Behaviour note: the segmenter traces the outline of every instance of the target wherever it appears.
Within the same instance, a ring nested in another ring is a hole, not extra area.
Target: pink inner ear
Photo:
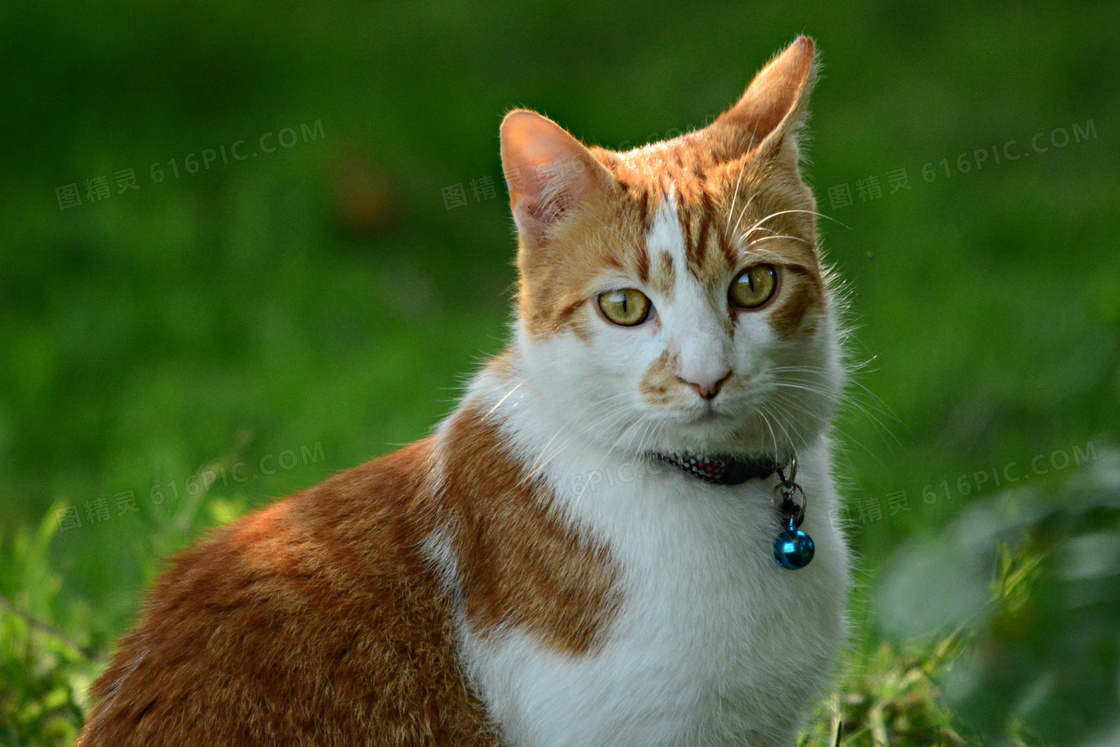
[[[586,148],[560,127],[546,118],[529,111],[517,110],[506,116],[501,128],[503,170],[510,190],[511,206],[519,228],[541,244],[545,241],[548,230],[588,195],[596,180],[596,167],[602,170]]]

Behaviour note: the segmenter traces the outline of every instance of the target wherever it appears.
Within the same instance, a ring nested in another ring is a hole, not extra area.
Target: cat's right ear
[[[769,62],[755,77],[737,104],[718,118],[707,130],[722,160],[730,160],[752,152],[766,158],[787,145],[796,162],[800,158],[797,147],[797,134],[806,117],[808,100],[816,80],[818,67],[814,41],[802,35]]]
[[[585,147],[558,125],[545,117],[527,110],[515,110],[508,113],[501,124],[501,153],[503,169],[509,190],[513,218],[522,234],[539,247],[548,243],[555,229],[569,213],[583,205],[595,195],[608,190],[613,178]]]

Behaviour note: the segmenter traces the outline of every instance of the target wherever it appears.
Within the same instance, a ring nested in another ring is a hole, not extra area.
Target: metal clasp
[[[807,497],[803,489],[796,482],[798,465],[796,456],[793,456],[788,465],[789,473],[787,477],[786,467],[779,467],[777,471],[780,481],[773,491],[772,498],[772,503],[780,516],[794,528],[800,527],[804,519],[807,506]],[[800,503],[793,499],[800,494]],[[778,499],[780,494],[781,498],[780,503]]]

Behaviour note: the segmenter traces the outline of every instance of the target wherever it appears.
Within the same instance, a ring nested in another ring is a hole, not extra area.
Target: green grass
[[[21,613],[0,609],[0,743],[65,744],[81,721],[88,683],[98,669],[79,649],[103,659],[131,620],[162,559],[215,525],[426,434],[453,403],[464,376],[504,344],[509,314],[513,245],[497,155],[497,123],[510,106],[537,107],[590,141],[613,147],[709,120],[735,99],[761,62],[801,31],[817,38],[825,69],[812,103],[809,177],[821,202],[825,248],[848,288],[859,386],[841,423],[841,473],[863,585],[853,607],[853,641],[837,696],[847,744],[873,744],[875,712],[889,735],[940,729],[942,741],[1078,744],[1105,733],[1117,704],[1117,597],[1105,581],[1118,568],[1114,486],[1100,473],[1120,438],[1120,210],[1120,124],[1120,13],[1108,3],[958,9],[886,2],[677,6],[627,2],[605,8],[553,3],[461,7],[429,2],[371,9],[348,1],[303,8],[208,0],[186,6],[119,1],[68,7],[8,2],[0,11],[0,161],[0,591]],[[321,122],[322,138],[187,174],[186,156],[244,141],[243,152],[259,150],[259,136]],[[1004,544],[1014,557],[1041,558],[1020,616],[989,600]],[[101,175],[114,187],[109,199],[60,211],[54,189]],[[1059,129],[1071,135],[1068,145],[1031,152],[1031,137]],[[140,189],[117,195],[112,172],[134,168]],[[499,185],[495,197],[474,200],[468,183],[489,176]],[[459,183],[469,204],[446,211],[440,190]],[[856,180],[879,178],[883,196],[861,201]],[[56,510],[76,509],[83,526],[60,531]],[[905,168],[912,189],[889,193],[888,174]],[[1029,464],[1060,454],[1070,463],[1036,475]],[[855,204],[833,207],[829,189],[847,184]],[[977,149],[1021,156],[975,167]],[[104,499],[110,517],[90,523],[86,505]],[[826,744],[833,715],[825,711],[812,739]],[[288,450],[298,457],[289,469],[274,468]],[[28,626],[24,612],[63,635]],[[1092,445],[1100,459],[1074,463]],[[1019,481],[995,485],[991,470]]]
[[[977,677],[976,663],[996,649],[1003,658],[1012,654],[1037,660],[1011,681],[992,683],[1007,688],[1021,687],[1045,670],[1045,659],[1021,630],[1036,625],[1046,586],[1064,580],[1059,556],[1078,542],[1120,528],[1120,495],[1103,501],[1108,516],[1098,514],[1086,525],[1085,514],[1100,511],[1091,496],[1120,485],[1120,455],[1113,454],[1109,467],[1096,470],[1093,480],[1079,487],[1064,484],[1048,499],[1012,494],[989,500],[987,504],[1015,504],[1015,516],[987,528],[997,537],[1016,525],[1014,542],[984,542],[984,550],[992,549],[989,581],[981,586],[987,603],[949,631],[913,637],[900,645],[869,634],[868,597],[860,593],[854,606],[858,631],[842,662],[837,683],[823,701],[800,745],[901,746],[989,744],[1004,743],[1023,747],[1065,743],[1049,720],[1041,723],[1052,739],[1042,738],[1024,723],[1026,715],[1014,707],[995,717],[994,730],[984,731],[955,714],[947,689],[959,688],[960,668]],[[0,736],[11,745],[63,744],[73,739],[89,706],[87,687],[105,663],[106,641],[91,649],[48,621],[84,620],[89,609],[59,610],[53,601],[63,581],[46,560],[45,550],[57,531],[57,523],[48,519],[33,533],[19,535],[13,546],[0,548],[9,570],[1,580],[4,587],[21,589],[14,599],[0,598],[0,630],[4,631],[0,660],[8,686],[0,694]],[[1063,646],[1090,633],[1118,629],[1120,616],[1114,606],[1097,610],[1098,621],[1083,618],[1059,634],[1042,636],[1043,647]],[[183,527],[193,524],[168,517],[155,531],[161,550],[183,544]],[[1117,569],[1096,564],[1096,573],[1078,575],[1104,589]],[[244,509],[217,501],[210,505],[210,520],[227,519]],[[1117,695],[1114,682],[1111,691],[1095,694],[1073,693],[1085,712],[1085,701],[1096,698],[1102,706]],[[967,559],[969,547],[953,545],[954,555]],[[979,676],[1000,680],[999,666]],[[1103,711],[1082,714],[1091,721],[1107,715]],[[976,706],[967,697],[956,699],[967,708]],[[1114,670],[1118,661],[1114,645],[1110,663]]]

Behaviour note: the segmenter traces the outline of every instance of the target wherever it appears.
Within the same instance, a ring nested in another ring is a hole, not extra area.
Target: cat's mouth
[[[676,413],[674,418],[681,427],[690,432],[717,433],[725,433],[731,431],[738,431],[743,424],[744,414],[740,409],[733,407],[718,407],[715,403],[705,402],[691,408]]]

